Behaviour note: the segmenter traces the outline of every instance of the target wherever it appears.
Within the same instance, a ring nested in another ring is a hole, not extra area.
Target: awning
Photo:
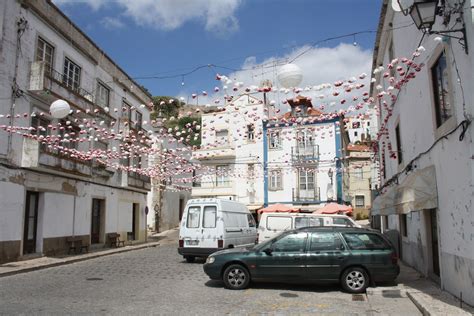
[[[299,208],[292,207],[284,204],[273,204],[265,208],[258,210],[258,214],[273,212],[299,212]]]
[[[394,205],[395,201],[396,189],[395,187],[391,187],[385,193],[380,195],[375,198],[372,204],[371,209],[371,216],[378,215],[386,215],[395,214],[396,212]]]
[[[405,214],[414,211],[437,208],[438,204],[436,177],[436,171],[434,165],[414,172],[407,176],[401,184],[397,186],[397,190],[395,200],[395,204],[396,212],[400,214]]]
[[[436,208],[438,205],[435,169],[434,165],[413,172],[406,177],[401,184],[394,187],[389,188],[386,193],[380,195],[373,201],[371,209],[371,215],[381,215],[404,214],[414,211]]]

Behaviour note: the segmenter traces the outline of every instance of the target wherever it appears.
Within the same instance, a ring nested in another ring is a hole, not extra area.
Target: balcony
[[[61,98],[79,107],[84,110],[88,110],[93,111],[95,107],[94,104],[94,97],[92,93],[80,87],[74,87],[67,84],[63,74],[53,69],[51,69],[45,66],[44,62],[39,61],[31,63],[29,92],[33,93],[44,100],[45,100],[45,103],[50,103],[59,98]]]
[[[192,196],[195,197],[221,196],[226,196],[235,195],[235,185],[233,181],[229,180],[225,181],[221,181],[218,183],[214,181],[210,182],[200,182],[199,185],[193,186],[192,191]]]
[[[231,147],[223,147],[219,148],[205,149],[200,149],[192,152],[192,158],[198,160],[203,160],[219,158],[225,159],[226,158],[234,158],[236,157],[235,148]]]
[[[298,188],[293,188],[292,191],[292,200],[293,202],[298,204],[299,202],[300,204],[307,203],[315,203],[315,202],[319,203],[320,201],[320,191],[319,187],[315,187],[314,189],[306,190],[302,190]]]
[[[128,186],[141,189],[148,190],[148,192],[151,188],[151,180],[149,176],[144,175],[134,172],[128,172],[127,181]]]
[[[318,162],[319,158],[319,146],[314,144],[310,144],[312,145],[300,146],[292,147],[291,149],[291,153],[292,161],[295,163],[314,163]]]

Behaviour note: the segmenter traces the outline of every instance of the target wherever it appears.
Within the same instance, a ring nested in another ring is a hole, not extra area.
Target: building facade
[[[152,97],[137,84],[53,4],[48,0],[25,1],[4,1],[0,3],[0,94],[1,98],[0,161],[0,261],[10,261],[30,255],[57,254],[68,250],[67,239],[71,237],[81,238],[84,245],[104,245],[108,233],[121,233],[121,240],[145,241],[145,218],[146,196],[150,188],[149,178],[139,170],[148,166],[144,153],[148,145],[146,123],[149,119],[148,105]],[[49,114],[50,104],[57,99],[68,101],[72,111],[63,119],[56,119]]]
[[[462,35],[462,33],[430,34],[425,34],[414,25],[410,15],[405,16],[400,12],[394,12],[388,0],[384,1],[375,48],[373,66],[377,81],[372,87],[372,96],[378,101],[380,128],[378,143],[381,172],[381,190],[372,207],[372,215],[382,216],[382,229],[397,230],[400,236],[400,255],[403,260],[427,276],[440,283],[441,287],[470,304],[474,305],[474,242],[473,184],[474,174],[474,130],[472,126],[474,90],[472,78],[474,63],[472,51],[474,35],[472,1],[446,0],[438,4],[445,18],[437,16],[432,30],[441,31],[465,27],[465,39],[460,41],[447,37]],[[409,25],[401,30],[391,30],[394,25]],[[382,96],[381,91],[392,91]]]

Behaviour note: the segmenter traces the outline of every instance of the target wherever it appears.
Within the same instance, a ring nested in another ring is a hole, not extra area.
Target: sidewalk
[[[160,233],[151,235],[148,236],[148,242],[134,245],[129,245],[118,248],[104,248],[92,250],[87,253],[75,255],[68,255],[52,257],[42,257],[28,260],[11,262],[0,265],[0,278],[11,275],[28,272],[41,269],[83,261],[104,256],[152,247],[156,247],[162,244],[175,243],[174,236],[178,232],[177,228]]]
[[[401,272],[397,280],[397,286],[383,285],[367,289],[367,294],[370,302],[370,297],[380,295],[387,297],[407,297],[416,305],[423,315],[474,315],[474,309],[464,303],[462,310],[460,307],[460,301],[449,293],[442,291],[438,285],[431,280],[424,277],[412,268],[400,261]]]

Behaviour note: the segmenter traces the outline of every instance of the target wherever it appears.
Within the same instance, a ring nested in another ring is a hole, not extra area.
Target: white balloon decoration
[[[53,102],[50,107],[50,113],[54,118],[58,118],[58,119],[66,117],[70,112],[70,105],[65,101],[60,99]]]
[[[277,76],[278,80],[282,86],[286,88],[290,88],[298,86],[301,82],[303,78],[303,75],[301,69],[297,65],[293,64],[286,64],[280,68],[277,74]]]

